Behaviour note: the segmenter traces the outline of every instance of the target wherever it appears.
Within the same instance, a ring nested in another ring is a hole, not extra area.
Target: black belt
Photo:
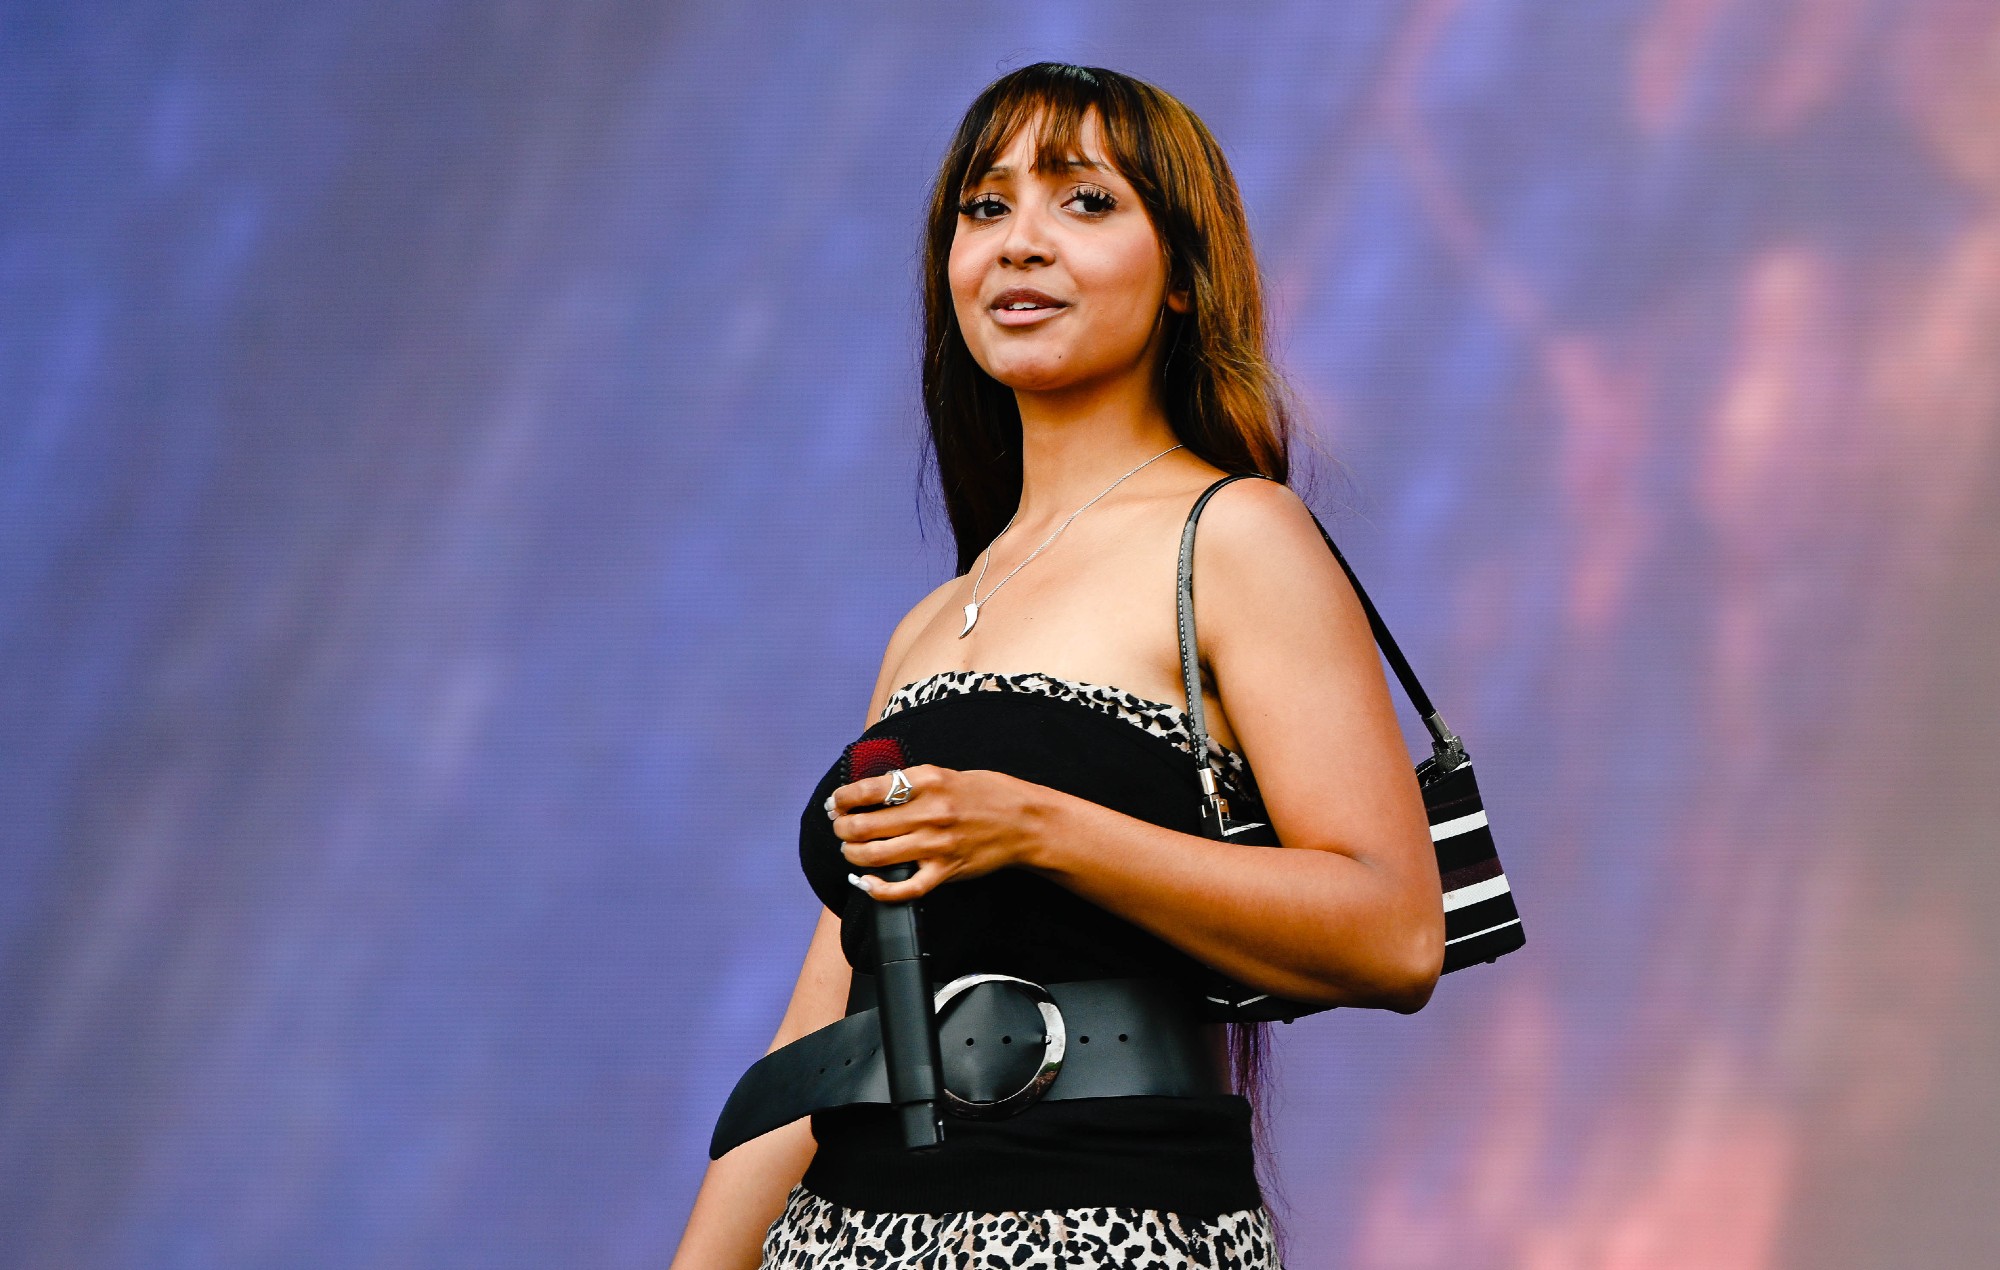
[[[946,1109],[964,1118],[994,1118],[1015,1115],[1035,1101],[1144,1095],[1203,1096],[1229,1093],[1214,1063],[1194,1000],[1184,987],[1160,977],[1092,979],[1042,985],[1003,974],[965,975],[938,990],[934,1000]],[[735,1146],[814,1111],[846,1105],[891,1103],[878,1014],[872,1003],[874,976],[856,972],[847,1015],[758,1059],[740,1078],[724,1106],[711,1138],[711,1160]]]

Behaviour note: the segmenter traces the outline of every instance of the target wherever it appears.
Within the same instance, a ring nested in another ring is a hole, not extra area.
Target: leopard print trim
[[[857,1210],[838,1205],[797,1183],[788,1195],[785,1211],[766,1231],[759,1270],[820,1270],[824,1268],[869,1267],[884,1270],[950,1270],[977,1265],[1020,1270],[1055,1270],[1059,1267],[1145,1267],[1149,1270],[1283,1270],[1266,1206],[1192,1220],[1170,1211],[1125,1207],[931,1213]]]
[[[956,694],[980,690],[1025,692],[1076,701],[1122,719],[1168,741],[1186,753],[1193,754],[1192,729],[1185,709],[1139,696],[1113,686],[1059,678],[1034,671],[1013,674],[968,670],[939,672],[897,688],[888,699],[877,722],[901,709]],[[1216,742],[1212,735],[1206,739],[1211,764],[1227,796],[1256,796],[1256,781],[1245,756]]]

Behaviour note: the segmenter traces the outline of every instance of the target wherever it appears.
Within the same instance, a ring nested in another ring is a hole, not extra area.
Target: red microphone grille
[[[877,737],[858,740],[847,746],[846,756],[848,761],[849,783],[884,774],[896,769],[909,766],[901,741],[893,737]]]

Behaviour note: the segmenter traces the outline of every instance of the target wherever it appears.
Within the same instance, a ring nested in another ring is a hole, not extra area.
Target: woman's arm
[[[808,1117],[804,1117],[741,1144],[708,1165],[670,1270],[754,1270],[761,1260],[763,1240],[769,1226],[781,1216],[791,1188],[801,1179],[816,1149]],[[851,975],[840,946],[841,918],[822,907],[790,1004],[766,1054],[843,1016]]]
[[[1426,813],[1373,636],[1358,598],[1296,493],[1274,482],[1243,480],[1217,493],[1205,510],[1196,543],[1196,627],[1216,691],[1255,777],[1270,821],[1285,849],[1217,841],[1165,829],[1055,790],[1019,863],[1126,918],[1245,984],[1295,999],[1416,1011],[1428,1000],[1442,967],[1444,928],[1440,882]]]
[[[1295,493],[1273,482],[1243,481],[1219,491],[1205,511],[1196,548],[1197,630],[1217,694],[1284,849],[1218,841],[1165,828],[1003,773],[919,767],[909,770],[923,792],[904,806],[843,814],[834,824],[850,862],[871,867],[915,858],[919,873],[898,884],[862,878],[868,894],[883,902],[911,899],[944,882],[1012,866],[1034,870],[1246,984],[1290,999],[1414,1011],[1425,1005],[1442,968],[1444,927],[1440,881],[1424,806],[1364,610]],[[879,804],[887,778],[871,778],[834,791],[839,808]]]
[[[670,1270],[754,1270],[761,1260],[763,1240],[771,1224],[781,1216],[791,1188],[800,1181],[816,1150],[808,1116],[742,1143],[708,1165]],[[786,1012],[766,1054],[844,1017],[852,973],[840,945],[841,917],[823,907]],[[908,612],[891,635],[870,703],[868,725],[872,725],[893,689],[889,681],[910,641],[929,619],[938,597],[951,586],[948,582]]]

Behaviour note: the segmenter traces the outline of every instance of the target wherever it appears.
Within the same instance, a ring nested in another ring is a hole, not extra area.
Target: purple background
[[[2000,1243],[2000,1012],[2000,780],[1994,776],[2000,391],[2000,6],[1980,0],[1657,0],[857,7],[467,0],[0,5],[0,1266],[663,1266],[679,1237],[722,1096],[775,1030],[817,910],[794,860],[800,800],[863,718],[884,639],[903,610],[951,572],[947,527],[920,484],[914,298],[921,199],[957,114],[999,72],[1044,56],[1112,66],[1155,81],[1201,112],[1236,164],[1268,277],[1282,360],[1313,411],[1303,483],[1474,755],[1531,941],[1524,953],[1449,978],[1418,1016],[1341,1010],[1280,1030],[1276,1148],[1292,1267],[1972,1267]]]

